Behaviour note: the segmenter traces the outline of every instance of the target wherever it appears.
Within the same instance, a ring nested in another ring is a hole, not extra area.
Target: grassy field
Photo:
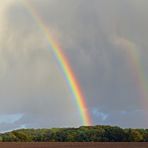
[[[148,148],[148,143],[76,143],[70,142],[72,143],[0,143],[0,148]]]

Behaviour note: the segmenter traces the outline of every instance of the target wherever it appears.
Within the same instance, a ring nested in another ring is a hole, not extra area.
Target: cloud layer
[[[147,120],[148,112],[145,105],[147,101],[145,97],[141,97],[143,93],[147,96],[146,89],[147,82],[137,84],[137,78],[140,81],[146,81],[148,71],[147,62],[147,36],[147,27],[148,23],[147,14],[148,13],[146,0],[123,0],[114,0],[110,1],[106,0],[81,0],[77,1],[73,0],[30,0],[38,13],[41,16],[51,32],[55,35],[69,60],[82,87],[94,124],[108,124],[119,125],[123,127],[148,127]],[[75,101],[72,97],[61,70],[51,51],[50,47],[44,34],[29,12],[24,6],[22,0],[7,0],[4,2],[0,2],[1,7],[0,11],[0,99],[1,103],[0,108],[0,119],[2,116],[5,120],[0,120],[1,131],[22,127],[33,127],[78,126],[82,124],[78,108]],[[12,123],[6,123],[7,118],[22,114]],[[137,63],[132,63],[132,56],[138,52]],[[139,72],[144,74],[134,77]],[[132,52],[128,52],[132,45]]]

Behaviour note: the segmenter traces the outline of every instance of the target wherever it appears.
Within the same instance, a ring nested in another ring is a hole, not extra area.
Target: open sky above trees
[[[122,127],[143,128],[148,128],[148,96],[147,92],[148,80],[147,73],[148,75],[148,34],[147,30],[148,22],[148,1],[146,0],[62,0],[30,0],[50,30],[57,39],[67,57],[84,93],[90,114],[92,118],[94,125],[98,124],[117,125]],[[65,81],[63,74],[49,49],[49,44],[43,32],[39,27],[23,4],[21,0],[2,0],[0,4],[0,93],[0,132],[6,131],[19,128],[32,128],[69,127],[77,127],[82,125],[81,118],[78,108]]]

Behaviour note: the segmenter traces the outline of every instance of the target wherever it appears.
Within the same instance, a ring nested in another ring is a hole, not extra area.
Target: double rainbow
[[[48,41],[59,64],[66,78],[67,84],[69,85],[70,91],[71,91],[73,96],[75,99],[80,112],[80,114],[83,124],[87,126],[92,125],[92,123],[86,102],[85,97],[84,97],[79,84],[77,80],[76,79],[74,72],[73,72],[68,60],[65,56],[60,46],[56,40],[52,37],[51,33],[50,33],[48,28],[44,22],[43,18],[39,15],[37,11],[34,7],[32,3],[28,0],[23,0],[24,7],[30,12],[30,14],[34,20],[42,30],[48,40]]]

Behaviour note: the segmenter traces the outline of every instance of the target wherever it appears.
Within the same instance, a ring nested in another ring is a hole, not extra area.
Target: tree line
[[[42,129],[24,129],[16,130],[9,132],[1,134],[0,135],[0,141],[3,142],[148,142],[148,129],[123,129],[119,127],[115,126],[82,126],[78,128],[62,128]]]

